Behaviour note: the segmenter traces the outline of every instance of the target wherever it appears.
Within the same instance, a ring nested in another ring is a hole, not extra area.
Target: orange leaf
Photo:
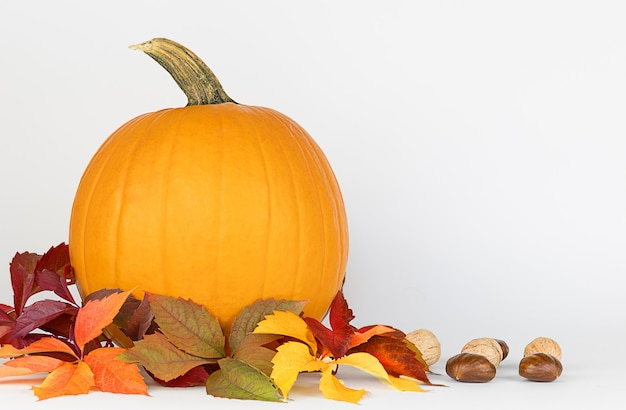
[[[55,352],[68,354],[78,359],[74,351],[65,343],[53,337],[47,337],[38,340],[27,346],[21,349],[18,349],[9,344],[0,347],[0,358],[10,358],[17,357],[29,354],[44,353],[48,353]]]
[[[397,330],[390,327],[382,325],[376,325],[368,328],[367,330],[355,332],[352,338],[350,347],[355,347],[366,342],[374,336],[392,332],[394,332]]]
[[[99,336],[104,328],[111,324],[113,320],[132,291],[128,291],[109,295],[99,300],[91,300],[84,305],[77,313],[74,334],[76,344],[81,351],[83,351],[85,344],[90,341]]]
[[[29,375],[32,374],[37,373],[27,368],[13,367],[12,367],[4,365],[0,367],[0,378],[9,377]]]
[[[87,394],[94,385],[94,376],[88,365],[82,360],[77,363],[64,363],[46,377],[40,387],[33,387],[34,393],[40,400],[67,395]]]
[[[35,356],[29,356],[19,357],[9,361],[5,362],[3,367],[11,367],[15,369],[20,369],[29,370],[29,373],[23,373],[28,374],[43,372],[52,372],[61,365],[67,362],[61,360],[53,357],[47,356],[33,355]]]
[[[120,355],[127,350],[123,348],[99,348],[90,352],[84,359],[94,373],[94,378],[95,384],[101,391],[114,393],[133,394],[142,394],[147,395],[147,387],[142,377],[136,364],[124,362],[115,359]]]

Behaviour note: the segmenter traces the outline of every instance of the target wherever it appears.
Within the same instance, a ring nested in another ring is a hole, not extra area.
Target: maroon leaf
[[[65,275],[65,267],[70,264],[69,251],[69,246],[63,243],[55,247],[52,247],[38,259],[36,266],[34,271],[50,270],[57,273],[60,277]],[[70,284],[74,283],[72,280]]]
[[[150,306],[149,300],[145,297],[138,306],[134,309],[130,318],[127,322],[124,328],[124,333],[134,341],[142,339],[148,332],[148,331],[153,324],[154,315]]]
[[[198,366],[193,368],[185,374],[178,377],[167,382],[156,378],[148,372],[153,379],[158,383],[163,386],[168,387],[187,387],[204,386],[210,374],[204,366]]]
[[[37,285],[43,290],[48,290],[53,292],[60,297],[73,304],[77,305],[68,287],[68,283],[64,276],[61,276],[56,272],[49,269],[44,269],[37,272],[36,279]]]
[[[17,315],[20,315],[29,297],[36,292],[35,287],[35,268],[40,255],[26,252],[24,253],[16,253],[10,264],[10,272],[14,298],[14,304]]]
[[[7,325],[11,324],[15,322],[15,319],[9,314],[13,309],[11,306],[0,304],[0,326],[3,325]]]
[[[100,300],[106,297],[116,293],[121,293],[122,291],[121,289],[117,288],[105,288],[96,291],[86,296],[83,300],[83,305],[84,305],[91,300]]]
[[[20,316],[16,320],[15,326],[9,338],[14,339],[22,338],[32,331],[52,321],[62,315],[67,313],[73,318],[77,311],[77,307],[64,302],[51,300],[40,300],[25,308]]]
[[[52,334],[59,337],[65,338],[69,338],[72,332],[75,315],[76,312],[72,312],[70,313],[63,313],[59,316],[40,326],[39,325],[39,329]]]

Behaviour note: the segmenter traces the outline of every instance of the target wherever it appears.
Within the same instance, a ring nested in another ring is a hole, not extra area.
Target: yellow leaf
[[[33,387],[35,395],[41,400],[60,396],[84,394],[88,393],[91,388],[95,386],[93,373],[88,365],[82,360],[77,363],[64,363],[47,376],[39,387]]]
[[[369,353],[361,352],[353,353],[336,360],[334,362],[338,364],[350,365],[375,376],[380,379],[387,381],[389,381],[389,376],[388,374],[378,359]]]
[[[266,316],[264,320],[260,322],[252,333],[273,334],[287,336],[303,341],[309,346],[313,355],[317,354],[317,343],[314,336],[305,321],[297,315],[289,311],[274,311],[272,315]]]
[[[319,371],[328,368],[328,364],[312,356],[307,345],[299,342],[292,341],[283,344],[277,348],[277,352],[272,360],[273,365],[273,369],[271,373],[271,378],[282,393],[284,399],[286,399],[300,372],[306,372]]]
[[[389,385],[399,391],[407,391],[420,392],[424,391],[419,386],[418,381],[413,379],[395,377],[388,374],[378,359],[369,353],[361,352],[357,352],[343,357],[334,361],[334,363],[348,365],[352,366],[377,377],[384,383]]]
[[[414,379],[401,377],[395,377],[390,375],[389,378],[390,385],[395,389],[400,391],[415,392],[425,392],[420,386],[420,382]]]
[[[330,366],[323,371],[320,381],[320,390],[326,398],[334,400],[343,401],[357,404],[365,393],[364,389],[355,390],[347,387],[333,374]]]

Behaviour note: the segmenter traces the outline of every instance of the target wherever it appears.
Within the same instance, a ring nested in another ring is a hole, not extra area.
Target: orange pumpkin
[[[155,39],[134,47],[147,53],[168,70],[187,95],[189,103],[186,107],[166,109],[134,118],[114,132],[102,145],[90,162],[78,186],[70,221],[69,244],[71,262],[75,270],[78,289],[82,297],[103,288],[137,289],[134,296],[142,298],[143,291],[191,299],[206,306],[220,321],[227,332],[239,310],[260,298],[281,298],[308,301],[304,313],[320,320],[343,283],[348,251],[347,221],[341,192],[330,165],[320,148],[304,129],[288,117],[272,109],[235,103],[225,92],[209,68],[196,56],[181,45],[166,39]]]

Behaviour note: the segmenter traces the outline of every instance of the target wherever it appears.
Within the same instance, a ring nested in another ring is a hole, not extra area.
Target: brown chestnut
[[[450,358],[446,364],[446,373],[452,378],[458,381],[476,383],[488,382],[494,378],[496,374],[496,367],[483,355],[471,353],[460,353]]]
[[[519,368],[519,372],[520,376],[533,381],[544,382],[550,382],[556,380],[561,374],[563,369],[560,361],[555,357],[550,354],[544,353],[535,353],[525,357],[520,361]]]

